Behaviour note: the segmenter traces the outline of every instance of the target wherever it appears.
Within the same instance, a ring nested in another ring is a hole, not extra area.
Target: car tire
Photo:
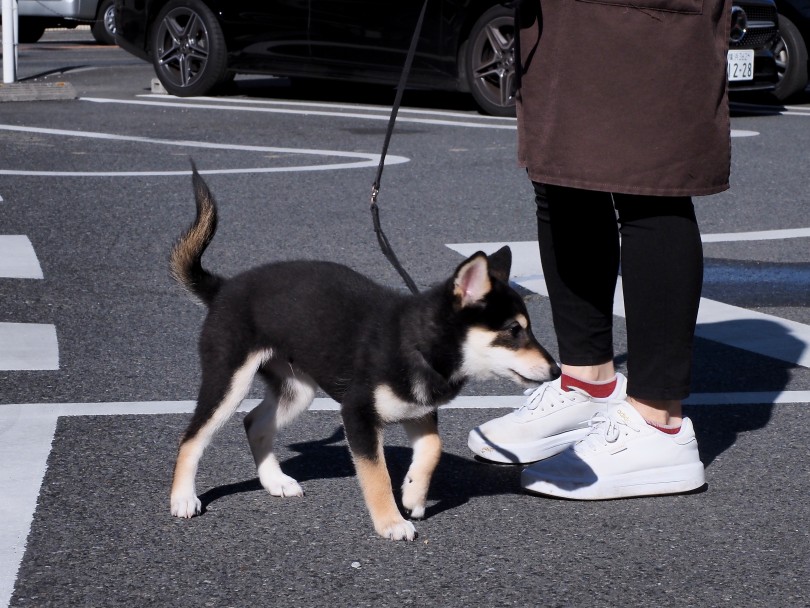
[[[91,33],[96,42],[103,45],[113,45],[116,43],[115,38],[115,7],[114,9],[115,0],[103,0],[99,3],[97,11],[96,19],[91,26]]]
[[[222,83],[228,81],[227,52],[223,31],[212,11],[201,0],[172,0],[161,10],[152,26],[150,39],[151,54],[156,75],[167,92],[175,96],[186,97],[204,95],[212,92]]]
[[[46,28],[47,27],[36,19],[30,19],[18,17],[18,43],[35,43],[39,41],[44,34]]]
[[[513,9],[499,5],[486,10],[475,22],[466,41],[462,46],[461,57],[466,88],[470,91],[476,103],[484,113],[497,116],[515,116],[515,102],[513,94],[513,86],[515,74],[514,53],[514,39],[515,33]]]
[[[778,84],[772,94],[780,103],[805,90],[808,83],[808,50],[798,29],[788,18],[780,14],[778,18],[779,24],[780,37],[774,48],[774,54],[776,61],[779,78]]]

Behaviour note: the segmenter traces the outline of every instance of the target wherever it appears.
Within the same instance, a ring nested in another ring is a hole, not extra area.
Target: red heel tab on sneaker
[[[592,397],[597,398],[606,398],[612,395],[616,387],[618,379],[615,376],[612,380],[605,382],[600,382],[596,383],[584,381],[565,374],[561,375],[561,387],[563,391],[569,391],[575,388],[582,390]]]
[[[676,426],[661,425],[650,421],[645,419],[648,425],[666,434],[672,435],[676,435],[680,432],[681,428],[680,424]]]

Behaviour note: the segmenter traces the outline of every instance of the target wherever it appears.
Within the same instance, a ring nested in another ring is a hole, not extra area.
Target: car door
[[[235,63],[256,66],[268,63],[291,61],[297,62],[308,61],[310,55],[307,28],[309,13],[309,0],[220,0],[219,5],[221,22],[227,38],[229,50],[236,54]]]
[[[335,75],[351,75],[356,77],[361,73],[369,75],[368,80],[381,80],[388,81],[397,79],[402,69],[410,43],[424,0],[310,0],[310,43],[313,60],[333,68]],[[425,70],[427,64],[425,56],[432,54],[441,35],[442,23],[440,18],[442,2],[434,1],[429,2],[416,57],[414,61],[413,72]]]

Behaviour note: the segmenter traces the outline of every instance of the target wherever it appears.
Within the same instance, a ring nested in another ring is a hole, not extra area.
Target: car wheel
[[[156,75],[168,93],[176,96],[187,97],[207,94],[228,78],[226,45],[221,27],[210,9],[199,0],[172,0],[160,12],[152,27],[151,42],[151,54]]]
[[[91,27],[91,32],[93,37],[99,44],[110,45],[115,44],[115,15],[114,0],[103,0],[99,3],[97,11],[96,18]]]
[[[778,101],[784,101],[805,89],[808,83],[808,51],[797,27],[787,18],[780,14],[778,18],[780,37],[775,46],[774,51],[779,79],[773,94]]]
[[[515,116],[513,89],[513,83],[515,75],[514,52],[514,10],[501,6],[496,6],[485,11],[472,27],[469,37],[462,48],[466,85],[480,109],[487,114],[499,116]]]
[[[18,43],[34,43],[40,40],[46,30],[45,26],[35,19],[25,19],[18,16]]]

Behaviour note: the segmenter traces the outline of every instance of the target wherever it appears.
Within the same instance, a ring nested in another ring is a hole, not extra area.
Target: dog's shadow
[[[523,467],[512,465],[498,465],[460,456],[444,451],[431,481],[425,517],[429,518],[442,512],[465,504],[473,497],[521,493],[520,486],[520,473]],[[312,479],[349,478],[355,476],[355,471],[342,427],[338,427],[329,438],[291,444],[287,448],[299,453],[281,462],[284,472],[302,483]],[[409,446],[386,445],[384,452],[397,503],[401,504],[400,487],[410,464],[413,452]],[[199,496],[203,515],[209,505],[221,498],[241,493],[265,491],[257,478],[213,487]]]

